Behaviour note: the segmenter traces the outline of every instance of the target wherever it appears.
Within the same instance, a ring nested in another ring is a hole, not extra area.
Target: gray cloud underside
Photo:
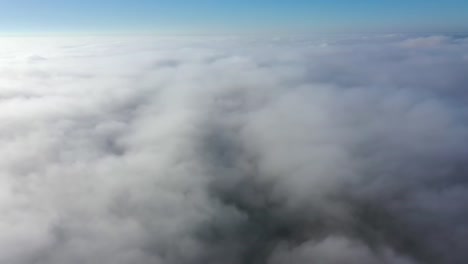
[[[3,39],[0,48],[0,262],[12,264],[240,264],[440,264],[464,264],[468,258],[468,147],[468,93],[468,39],[461,37],[432,36],[428,37],[375,36],[356,38],[240,39],[236,38],[84,39]]]

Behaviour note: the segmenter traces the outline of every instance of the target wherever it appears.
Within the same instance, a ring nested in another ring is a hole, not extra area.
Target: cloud
[[[418,37],[390,35],[380,36],[321,38],[252,38],[192,37],[127,39],[123,38],[8,38],[1,42],[0,63],[0,234],[0,262],[13,264],[106,263],[176,264],[185,263],[260,264],[307,263],[336,264],[340,263],[381,264],[464,263],[467,257],[466,246],[468,183],[466,179],[468,150],[464,145],[468,140],[466,78],[468,40],[446,36]]]

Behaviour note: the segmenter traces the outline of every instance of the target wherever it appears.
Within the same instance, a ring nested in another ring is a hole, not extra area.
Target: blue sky
[[[114,33],[242,33],[271,32],[317,32],[322,33],[365,32],[468,32],[468,0],[294,0],[139,0],[0,0],[0,33]]]

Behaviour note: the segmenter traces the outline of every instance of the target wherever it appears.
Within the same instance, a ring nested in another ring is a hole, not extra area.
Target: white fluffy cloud
[[[468,93],[468,39],[461,37],[442,36],[412,37],[390,36],[256,39],[211,37],[141,38],[2,38],[0,45],[0,262],[14,264],[137,263],[142,264],[221,263],[269,264],[302,263],[411,264],[439,263],[462,264],[467,258],[468,147]]]

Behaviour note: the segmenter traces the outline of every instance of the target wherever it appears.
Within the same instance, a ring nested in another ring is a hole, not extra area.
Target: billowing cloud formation
[[[81,264],[85,263],[120,264],[239,264],[343,264],[463,264],[468,258],[468,147],[468,93],[468,39],[461,37],[432,36],[428,37],[375,36],[367,37],[273,39],[205,38],[116,39],[112,38],[57,39],[53,38],[2,39],[0,57],[0,262],[12,264]]]

